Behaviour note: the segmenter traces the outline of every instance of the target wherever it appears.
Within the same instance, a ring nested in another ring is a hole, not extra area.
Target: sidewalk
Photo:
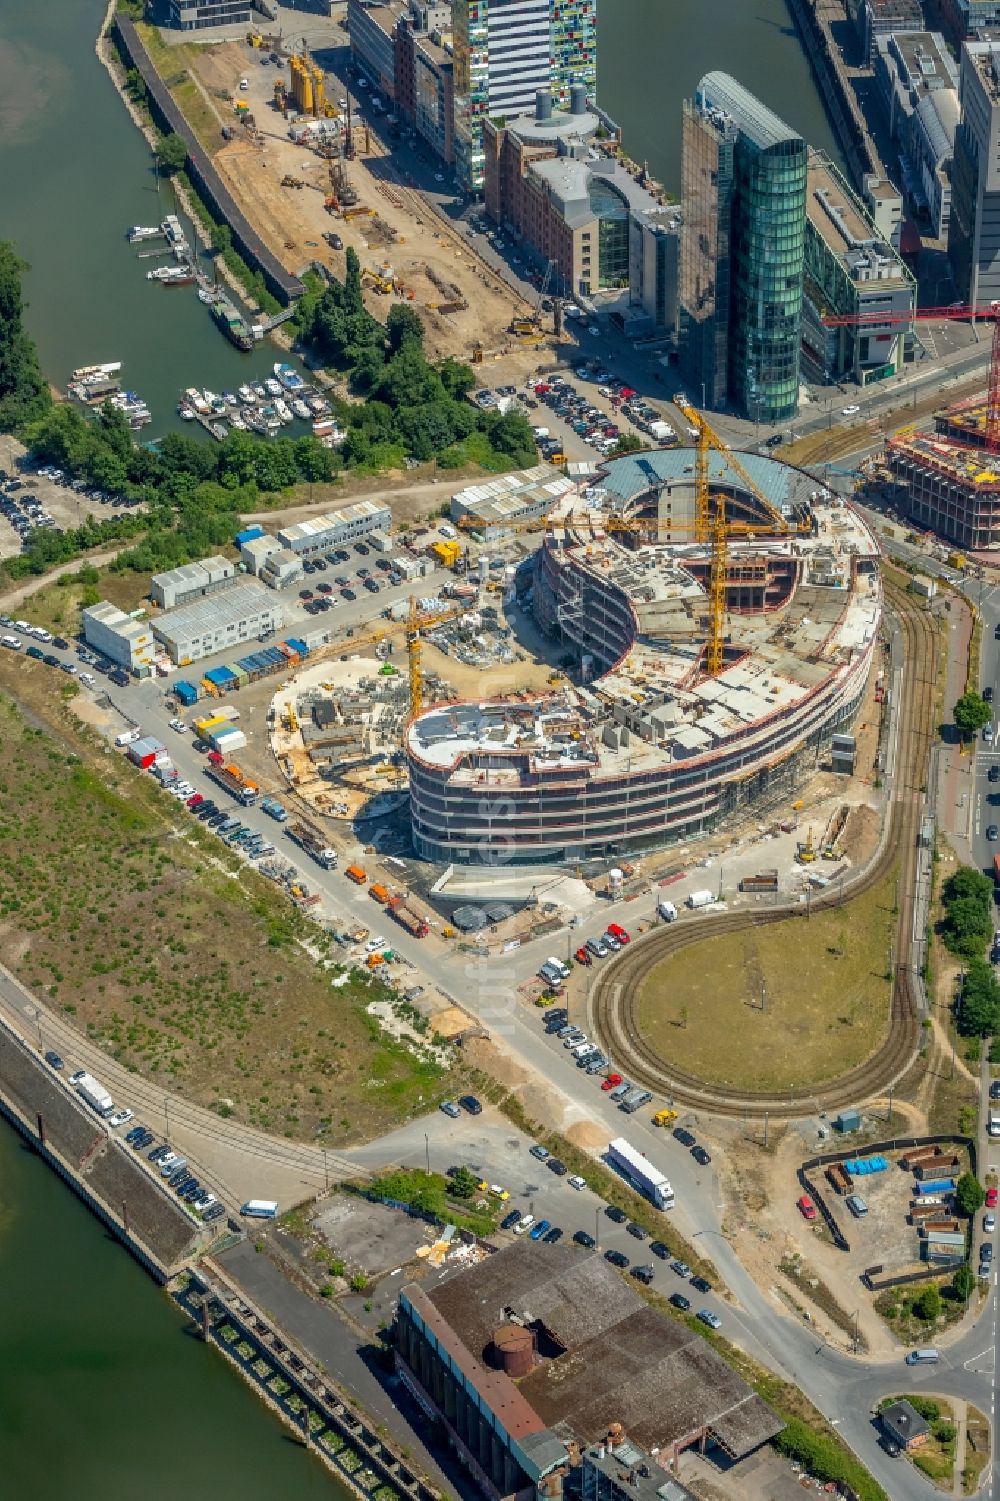
[[[966,858],[971,815],[975,762],[975,747],[970,748],[964,756],[957,741],[945,741],[939,753],[941,772],[937,793],[938,828],[965,847],[959,852]],[[942,724],[950,725],[953,706],[965,690],[970,646],[973,632],[973,612],[967,602],[958,595],[951,595],[947,649],[948,655],[942,715]]]

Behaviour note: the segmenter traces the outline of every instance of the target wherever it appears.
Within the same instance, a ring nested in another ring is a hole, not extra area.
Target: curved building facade
[[[862,520],[843,503],[816,492],[812,478],[771,459],[740,455],[752,492],[721,455],[713,455],[709,481],[716,500],[724,494],[730,527],[726,581],[727,624],[725,665],[714,678],[704,670],[712,549],[695,538],[692,450],[667,450],[611,462],[593,504],[566,496],[550,514],[535,573],[533,608],[538,625],[575,649],[579,684],[543,696],[433,707],[414,719],[407,732],[413,840],[419,854],[434,861],[488,864],[552,863],[623,856],[701,834],[738,809],[777,794],[815,763],[821,747],[852,720],[863,699],[878,633],[881,605],[876,542]]]

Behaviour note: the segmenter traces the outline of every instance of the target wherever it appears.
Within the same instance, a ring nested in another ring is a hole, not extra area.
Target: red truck
[[[993,870],[995,887],[1000,887],[1000,855],[995,855],[993,858]]]
[[[429,924],[408,906],[403,896],[394,896],[389,899],[386,908],[403,928],[413,936],[421,938],[427,935],[429,931]]]

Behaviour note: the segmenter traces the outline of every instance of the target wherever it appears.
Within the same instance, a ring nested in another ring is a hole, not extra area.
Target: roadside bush
[[[829,1436],[815,1432],[799,1417],[788,1418],[784,1431],[773,1442],[777,1451],[798,1462],[823,1483],[844,1483],[850,1486],[862,1501],[885,1501],[885,1491],[854,1457]]]

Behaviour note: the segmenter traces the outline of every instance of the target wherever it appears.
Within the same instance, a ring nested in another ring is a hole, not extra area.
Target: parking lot
[[[16,556],[28,546],[35,532],[49,530],[61,531],[80,525],[90,516],[128,505],[124,497],[107,492],[82,480],[72,480],[59,469],[45,464],[36,467],[15,456],[13,448],[9,447],[7,467],[0,468],[0,557]]]
[[[688,1269],[675,1270],[669,1258],[652,1247],[661,1245],[640,1226],[631,1225],[624,1212],[608,1204],[491,1107],[485,1106],[478,1116],[462,1110],[455,1119],[440,1112],[348,1154],[373,1169],[390,1162],[403,1167],[424,1168],[447,1175],[450,1169],[466,1167],[489,1185],[506,1193],[501,1220],[533,1218],[521,1234],[536,1239],[539,1254],[544,1254],[545,1238],[574,1239],[585,1248],[594,1245],[631,1277],[637,1267],[651,1268],[647,1283],[664,1296],[687,1299],[692,1313],[705,1309],[724,1321],[724,1306],[709,1288],[692,1285]],[[519,1234],[512,1224],[496,1233],[495,1240],[504,1245]]]

